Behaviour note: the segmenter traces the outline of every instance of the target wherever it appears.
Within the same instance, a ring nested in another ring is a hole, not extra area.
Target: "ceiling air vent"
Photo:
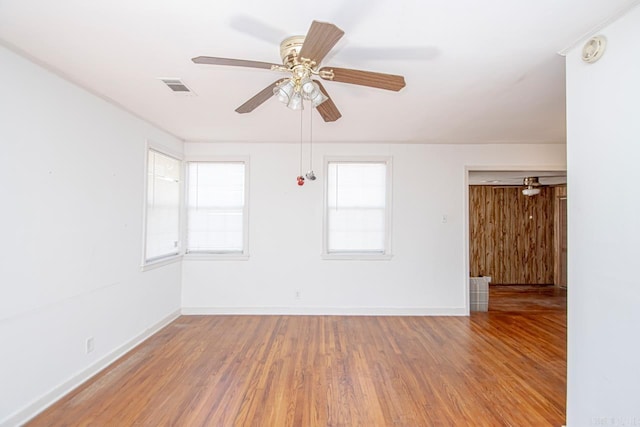
[[[186,86],[180,79],[174,78],[159,78],[164,83],[174,92],[184,94],[193,94],[193,91]]]

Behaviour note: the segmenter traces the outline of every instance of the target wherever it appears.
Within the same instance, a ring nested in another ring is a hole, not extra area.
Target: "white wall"
[[[176,315],[180,307],[180,263],[144,273],[140,271],[142,239],[145,142],[148,138],[181,152],[181,142],[127,113],[48,72],[0,46],[0,80],[4,82],[0,105],[0,201],[0,224],[3,240],[0,250],[0,424],[15,424],[40,409],[156,327]],[[86,355],[85,340],[92,335],[95,341],[95,351]]]
[[[295,180],[299,170],[299,145],[270,143],[208,144],[186,142],[184,156],[231,155],[250,155],[250,259],[246,261],[206,261],[185,259],[183,266],[182,304],[185,313],[338,313],[361,314],[467,314],[467,248],[466,166],[488,169],[508,169],[563,168],[565,163],[565,145],[433,145],[411,144],[314,144],[314,167],[319,180],[298,187]],[[390,155],[393,159],[393,258],[389,261],[342,261],[321,259],[322,241],[323,182],[322,160],[324,155]],[[442,215],[448,215],[447,223],[442,222]],[[300,300],[295,299],[296,291],[300,291]]]
[[[607,51],[599,61],[590,65],[580,61],[581,45],[567,56],[568,183],[570,190],[568,219],[569,247],[568,375],[567,420],[569,426],[604,425],[640,425],[640,370],[637,365],[640,358],[640,281],[638,272],[640,232],[640,101],[640,57],[637,52],[640,39],[640,8],[636,8],[600,32],[608,38]]]

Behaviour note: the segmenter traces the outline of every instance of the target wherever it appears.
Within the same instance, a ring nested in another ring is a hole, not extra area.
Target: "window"
[[[180,254],[180,193],[181,161],[177,159],[149,148],[147,162],[146,227],[144,260],[146,264]]]
[[[326,197],[324,254],[326,258],[350,258],[389,258],[390,252],[391,159],[349,160],[326,160]]]
[[[247,178],[245,161],[214,161],[210,162],[188,162],[187,207],[187,253],[196,254],[209,254],[248,255],[248,241],[247,236],[248,220],[247,216],[248,208],[246,197]]]

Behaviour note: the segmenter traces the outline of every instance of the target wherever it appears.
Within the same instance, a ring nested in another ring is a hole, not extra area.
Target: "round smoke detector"
[[[594,36],[586,42],[583,48],[582,53],[582,60],[588,63],[593,63],[600,59],[604,53],[606,46],[606,40],[604,36]]]

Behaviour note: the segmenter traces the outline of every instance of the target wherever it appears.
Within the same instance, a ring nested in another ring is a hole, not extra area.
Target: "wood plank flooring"
[[[460,317],[235,316],[183,316],[31,421],[28,426],[420,426],[559,426],[564,424],[566,379],[566,295],[553,289],[509,287],[491,288],[489,312]]]

